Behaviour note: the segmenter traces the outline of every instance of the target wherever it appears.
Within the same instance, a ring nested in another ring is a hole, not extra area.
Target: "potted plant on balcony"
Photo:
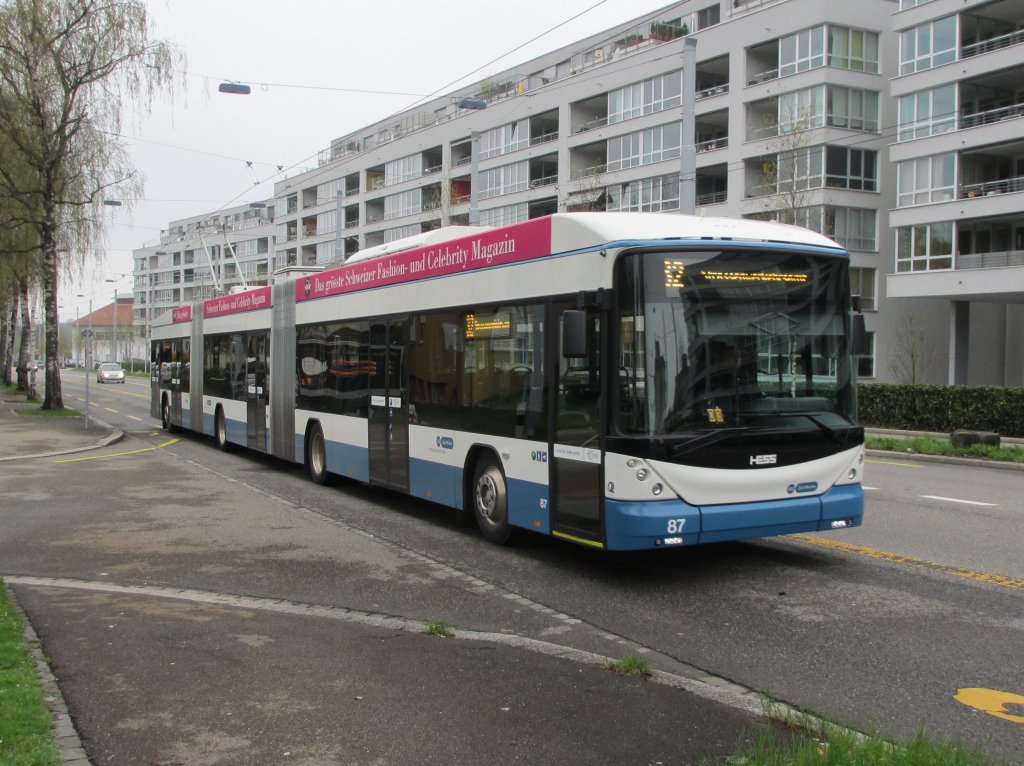
[[[688,29],[686,24],[679,25],[668,22],[652,22],[650,34],[652,39],[663,41],[668,41],[684,35],[688,33]]]

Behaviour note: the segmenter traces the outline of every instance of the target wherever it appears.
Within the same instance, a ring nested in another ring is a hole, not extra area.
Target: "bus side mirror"
[[[853,322],[852,327],[852,336],[853,354],[859,356],[865,355],[870,352],[867,341],[867,334],[865,320],[863,314],[854,314],[852,318]]]
[[[565,310],[562,315],[562,356],[566,358],[582,358],[586,356],[586,312],[581,310]]]

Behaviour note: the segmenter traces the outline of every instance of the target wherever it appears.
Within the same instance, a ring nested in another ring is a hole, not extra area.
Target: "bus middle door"
[[[550,467],[551,523],[552,535],[595,547],[603,547],[603,529],[602,456],[599,431],[600,381],[600,313],[596,308],[584,311],[567,311],[568,306],[555,307],[555,322],[551,325],[559,331],[550,335],[556,351],[555,366],[557,378],[551,387],[554,400]],[[574,321],[584,337],[577,336],[584,347],[575,350],[577,355],[568,356],[566,325]]]
[[[245,395],[247,406],[247,446],[252,449],[268,452],[266,425],[267,419],[266,414],[268,395],[268,353],[269,339],[267,333],[255,333],[247,335],[246,348],[246,388]]]
[[[409,425],[407,391],[407,365],[406,344],[408,332],[406,318],[370,321],[370,357],[371,367],[369,379],[370,401],[368,434],[369,444],[369,480],[373,484],[404,491],[408,491],[408,463]]]

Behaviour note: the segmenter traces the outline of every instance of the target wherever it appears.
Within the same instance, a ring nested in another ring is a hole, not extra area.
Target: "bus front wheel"
[[[329,476],[327,468],[326,449],[325,439],[320,424],[315,424],[310,431],[307,461],[307,468],[310,479],[318,485],[324,485],[328,483]]]
[[[502,545],[510,541],[512,530],[508,518],[508,501],[505,477],[494,457],[486,456],[480,459],[475,469],[471,492],[471,504],[482,536],[490,542]]]
[[[230,443],[227,438],[226,423],[224,413],[222,409],[218,409],[215,418],[215,439],[216,445],[220,450],[225,452],[230,450]]]

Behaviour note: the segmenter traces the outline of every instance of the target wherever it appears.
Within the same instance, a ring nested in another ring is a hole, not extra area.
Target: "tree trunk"
[[[30,357],[31,339],[31,319],[29,309],[29,290],[27,278],[20,278],[19,283],[21,310],[21,335],[19,347],[17,370],[17,390],[27,392],[29,388],[28,381],[28,365]]]
[[[0,382],[7,385],[11,385],[11,376],[13,364],[14,330],[16,323],[18,303],[18,293],[14,282],[12,281],[8,290],[7,301],[4,305],[5,315],[0,334]]]
[[[58,358],[59,354],[58,335],[59,320],[58,313],[58,257],[52,219],[50,216],[44,228],[42,245],[43,254],[42,283],[45,307],[45,391],[42,410],[58,410],[64,408]]]

